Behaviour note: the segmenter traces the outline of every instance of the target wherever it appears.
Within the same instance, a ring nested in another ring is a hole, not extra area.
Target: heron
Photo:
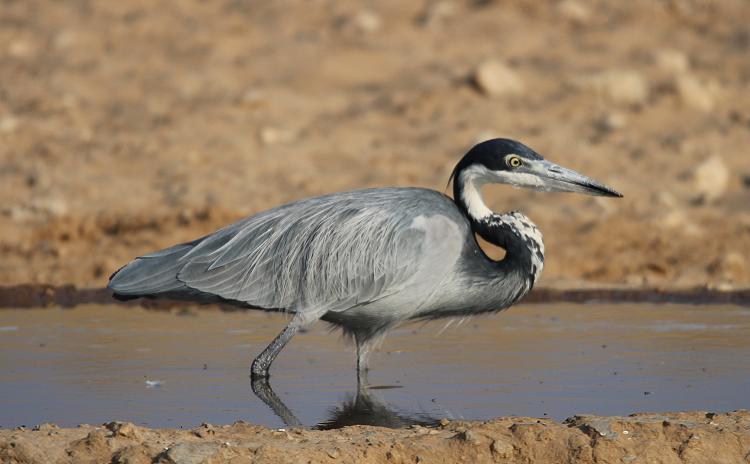
[[[255,214],[203,237],[135,258],[111,276],[108,286],[118,300],[142,297],[225,303],[268,311],[284,311],[291,315],[289,323],[251,363],[252,379],[268,379],[271,363],[299,330],[317,320],[328,322],[355,341],[358,380],[367,374],[369,356],[388,331],[403,323],[495,313],[508,308],[528,294],[544,269],[544,246],[540,230],[527,216],[517,211],[496,214],[484,203],[482,185],[498,183],[547,192],[570,192],[620,198],[622,194],[589,177],[548,161],[530,147],[512,139],[496,138],[476,144],[459,160],[448,180],[453,182],[453,198],[435,190],[415,187],[363,189],[303,199]],[[505,250],[503,259],[491,260],[478,244],[477,236]]]

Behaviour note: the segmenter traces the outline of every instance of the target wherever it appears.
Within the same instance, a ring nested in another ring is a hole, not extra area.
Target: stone
[[[114,453],[111,462],[113,464],[150,464],[152,460],[143,447],[136,445],[131,445],[123,448]]]
[[[459,9],[457,4],[455,2],[448,0],[443,0],[433,3],[429,3],[422,13],[417,17],[417,22],[424,27],[429,27],[444,22],[457,14]]]
[[[196,443],[187,442],[174,445],[161,454],[162,461],[171,464],[202,464],[207,462],[216,456],[220,451],[219,446],[214,443]]]
[[[15,132],[18,128],[20,123],[18,118],[11,115],[7,115],[0,118],[0,133],[11,133]]]
[[[36,199],[32,202],[31,209],[35,212],[45,214],[54,217],[61,217],[66,215],[69,210],[69,205],[65,199],[58,196],[51,196],[47,197],[41,197]]]
[[[515,71],[500,61],[494,60],[488,60],[481,63],[474,72],[473,79],[480,92],[488,96],[493,97],[519,95],[524,92],[524,83]]]
[[[53,40],[53,44],[55,48],[59,50],[63,50],[71,47],[75,45],[78,40],[77,32],[71,29],[67,30],[62,30],[56,34]]]
[[[36,45],[32,42],[27,40],[22,39],[18,39],[10,42],[7,49],[9,55],[18,58],[31,58],[37,53],[37,49]]]
[[[677,50],[671,49],[663,49],[655,52],[653,57],[654,63],[659,70],[672,75],[676,75],[684,73],[689,70],[689,60],[686,54]]]
[[[623,129],[627,124],[627,117],[623,114],[619,112],[610,112],[597,119],[594,124],[597,130],[606,133],[617,131]]]
[[[38,431],[47,432],[59,429],[59,428],[60,427],[55,424],[51,423],[43,423],[36,426],[31,430],[36,431]]]
[[[727,190],[730,178],[730,171],[722,157],[717,155],[713,155],[694,168],[692,172],[693,186],[695,191],[702,201],[714,201],[722,197]]]
[[[663,227],[667,229],[677,229],[681,227],[688,222],[687,214],[683,210],[679,209],[672,209],[672,210],[660,217],[659,224]]]
[[[741,282],[747,279],[748,264],[747,261],[748,258],[738,251],[729,251],[718,258],[717,262],[711,266],[713,273],[720,273],[723,277],[731,280],[735,282]]]
[[[558,14],[567,20],[577,24],[585,24],[589,22],[592,16],[592,13],[587,5],[576,0],[564,0],[557,4],[557,10]]]
[[[506,441],[501,439],[495,439],[491,445],[491,451],[499,457],[504,458],[508,458],[513,455],[514,449],[512,445]]]
[[[201,438],[209,438],[215,435],[215,428],[212,424],[204,423],[201,426],[193,430],[193,434]]]
[[[114,421],[106,424],[105,423],[105,427],[112,432],[112,437],[121,437],[134,439],[139,440],[141,439],[141,435],[138,429],[134,424],[127,422],[120,422]]]
[[[588,76],[578,80],[578,84],[595,92],[614,103],[630,105],[636,105],[645,103],[649,95],[649,87],[646,81],[640,73],[634,71],[620,70],[613,70],[600,73],[592,76]]]
[[[365,9],[356,13],[352,19],[354,26],[360,31],[366,33],[372,33],[382,29],[382,20],[380,16],[373,11]]]
[[[658,223],[662,228],[669,229],[679,229],[681,233],[687,236],[698,238],[702,237],[704,234],[703,230],[700,224],[693,220],[691,220],[685,210],[677,207],[664,208],[667,212],[659,217]]]
[[[110,446],[102,430],[93,430],[85,437],[70,443],[69,447],[66,450],[66,452],[73,462],[87,461],[87,457],[93,455],[108,455],[111,451]]]
[[[23,206],[16,205],[3,208],[0,212],[11,220],[15,222],[24,222],[32,220],[35,216],[33,211],[29,208]]]
[[[465,430],[457,435],[457,438],[475,445],[479,444],[480,442],[479,436],[474,432],[470,430]]]
[[[293,132],[288,130],[275,127],[268,126],[261,128],[259,135],[262,143],[266,145],[271,145],[293,141],[295,137]]]
[[[714,96],[709,88],[692,75],[686,74],[677,77],[674,82],[675,91],[682,104],[690,108],[701,111],[706,112],[712,111],[715,105]]]
[[[674,209],[677,205],[677,201],[673,194],[667,191],[659,191],[654,193],[651,197],[653,202],[667,209]]]

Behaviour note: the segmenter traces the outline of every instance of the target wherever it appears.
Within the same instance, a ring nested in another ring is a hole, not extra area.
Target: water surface
[[[372,359],[369,394],[357,396],[353,349],[321,323],[296,336],[273,365],[271,383],[275,397],[294,418],[307,426],[332,426],[361,422],[395,426],[447,418],[480,419],[512,415],[562,419],[577,414],[622,415],[640,411],[706,410],[721,411],[750,407],[750,309],[728,306],[550,304],[517,306],[499,315],[472,319],[445,328],[446,322],[406,326],[393,332]],[[205,308],[168,312],[118,306],[83,305],[73,309],[0,309],[0,426],[7,427],[53,422],[64,426],[120,420],[156,427],[192,427],[204,422],[222,424],[243,420],[276,428],[285,424],[253,391],[248,375],[250,362],[287,322],[282,315],[256,312],[226,312]]]

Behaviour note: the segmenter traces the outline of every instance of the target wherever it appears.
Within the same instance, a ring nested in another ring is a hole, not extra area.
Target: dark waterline
[[[527,304],[570,303],[666,303],[692,305],[711,305],[720,304],[750,307],[750,288],[730,290],[720,290],[701,287],[668,290],[656,288],[582,288],[564,289],[537,287],[522,301]],[[84,304],[115,304],[146,307],[152,309],[168,309],[185,306],[183,302],[166,301],[159,299],[137,299],[126,302],[118,302],[112,296],[112,292],[105,288],[78,288],[73,285],[21,284],[9,286],[0,286],[0,309],[36,308],[58,306],[69,308]],[[233,311],[243,308],[228,305],[208,306]]]

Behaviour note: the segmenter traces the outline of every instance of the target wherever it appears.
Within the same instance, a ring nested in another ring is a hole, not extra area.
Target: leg
[[[295,317],[287,326],[254,360],[251,366],[251,379],[263,379],[269,377],[269,368],[273,361],[292,337],[296,334],[299,329],[300,325],[299,321]]]
[[[366,388],[368,384],[368,380],[367,375],[369,371],[368,363],[370,354],[378,345],[382,343],[386,333],[386,328],[379,328],[381,330],[364,332],[354,332],[354,337],[357,349],[357,378],[359,386]]]
[[[365,387],[368,383],[367,376],[369,369],[368,365],[370,348],[368,343],[359,336],[355,335],[355,339],[357,352],[357,377],[358,391],[361,387]]]

